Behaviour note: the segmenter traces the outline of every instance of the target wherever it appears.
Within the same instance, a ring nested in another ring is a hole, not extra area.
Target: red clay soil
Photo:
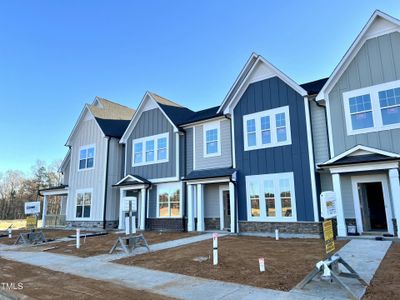
[[[76,234],[75,230],[52,229],[38,229],[35,231],[43,231],[44,234],[46,239],[52,239],[50,240],[64,238],[70,236],[68,235]],[[12,233],[12,238],[10,239],[7,237],[1,237],[0,240],[0,244],[2,244],[13,245],[17,239],[20,233],[26,233],[31,231],[29,230],[13,230]],[[82,231],[82,233],[86,232],[87,231]]]
[[[139,299],[148,300],[152,299],[156,300],[169,298],[143,291],[131,289],[121,285],[108,282],[89,279],[55,271],[3,259],[0,258],[0,299],[2,294],[11,295],[18,299],[39,299],[43,300],[50,299],[78,299],[82,300],[87,299]],[[22,283],[23,289],[16,290],[10,289],[12,283],[15,288],[19,287],[18,283]]]
[[[400,299],[400,243],[393,243],[380,265],[370,285],[367,289],[366,293],[363,299]]]
[[[288,291],[303,279],[312,269],[315,264],[324,257],[324,241],[317,239],[283,239],[276,241],[270,238],[241,236],[220,237],[219,244],[219,264],[216,268],[212,264],[212,241],[210,240],[175,248],[122,259],[115,262],[127,265],[133,265],[153,269],[218,280],[250,285],[263,288]],[[260,274],[258,258],[265,257],[266,272]],[[335,241],[337,250],[344,245],[347,241]],[[207,260],[200,262],[194,260],[200,257]]]
[[[110,250],[119,236],[126,236],[123,234],[118,234],[114,232],[110,232],[109,234],[101,236],[87,237],[86,240],[82,239],[80,249],[76,249],[76,245],[75,241],[63,242],[47,244],[39,247],[35,247],[28,249],[20,249],[24,251],[43,251],[44,249],[48,252],[71,255],[82,257],[87,257],[109,253]],[[195,235],[195,233],[179,232],[157,232],[144,232],[144,235],[149,245],[187,237]]]

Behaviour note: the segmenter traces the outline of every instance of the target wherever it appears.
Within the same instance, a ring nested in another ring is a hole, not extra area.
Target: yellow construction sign
[[[324,235],[325,245],[326,252],[327,254],[335,250],[334,238],[333,233],[333,229],[332,220],[328,220],[323,222],[323,231]]]
[[[37,217],[35,215],[31,215],[26,218],[26,228],[29,229],[33,229],[37,228]]]

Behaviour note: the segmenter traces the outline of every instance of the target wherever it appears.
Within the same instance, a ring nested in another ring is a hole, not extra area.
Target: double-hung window
[[[203,132],[204,140],[203,138],[204,150],[204,157],[217,156],[221,155],[220,126],[220,122],[218,121],[216,122],[208,123],[203,126]]]
[[[371,132],[391,129],[400,128],[400,80],[396,81],[390,82],[369,87],[343,93],[344,109],[346,118],[347,134],[351,135]]]
[[[158,194],[157,198],[158,200],[158,217],[162,218],[177,217],[181,217],[181,192],[179,184],[171,183],[169,184],[161,184],[157,186],[157,190]]]
[[[84,146],[80,148],[79,153],[79,170],[90,169],[94,168],[95,150],[95,146],[93,145],[89,145],[91,146]]]
[[[248,211],[248,219],[254,221],[296,221],[296,204],[294,194],[294,184],[293,173],[289,172],[290,173],[281,173],[246,176],[246,187]]]
[[[92,191],[86,190],[78,190],[76,196],[76,218],[90,218],[91,209],[92,197]]]
[[[138,166],[157,163],[168,162],[168,133],[164,133],[158,135],[150,136],[143,138],[133,140],[132,144],[133,146],[133,153],[132,166]]]
[[[273,147],[282,146],[291,144],[290,119],[288,106],[284,106],[243,116],[244,140],[244,151]]]

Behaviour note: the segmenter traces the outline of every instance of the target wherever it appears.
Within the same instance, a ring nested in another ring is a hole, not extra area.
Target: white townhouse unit
[[[122,176],[124,163],[124,148],[119,141],[134,114],[134,110],[103,98],[96,97],[92,104],[86,104],[81,113],[66,143],[69,150],[61,166],[61,170],[64,175],[63,185],[39,191],[44,197],[44,208],[43,219],[45,225],[55,224],[46,215],[49,196],[59,195],[63,196],[59,219],[67,226],[115,228],[119,220],[119,195],[116,190],[112,188],[112,184]]]

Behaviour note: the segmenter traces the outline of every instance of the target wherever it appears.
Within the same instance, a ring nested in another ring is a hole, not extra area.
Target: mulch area
[[[369,286],[363,299],[400,299],[400,244],[397,242],[393,242],[387,253],[376,272],[374,277]]]
[[[258,287],[278,290],[289,291],[308,274],[316,263],[325,257],[323,240],[317,239],[282,239],[278,241],[271,238],[242,236],[231,236],[219,238],[219,265],[215,267],[212,264],[212,240],[205,241],[180,247],[122,259],[113,261],[121,264],[138,266],[147,268],[224,281],[250,285]],[[265,273],[260,273],[258,259],[264,256],[266,269]],[[340,249],[348,241],[336,241],[336,250]]]
[[[97,255],[108,254],[114,244],[119,236],[125,236],[125,234],[111,232],[106,235],[83,238],[81,240],[81,245],[79,249],[76,249],[76,241],[53,243],[27,249],[20,249],[23,251],[41,251],[45,250],[48,252],[78,256],[83,258]],[[192,236],[197,235],[197,233],[177,232],[160,232],[151,231],[143,233],[149,245]]]
[[[43,231],[44,234],[46,239],[50,239],[51,240],[63,238],[70,236],[68,235],[76,234],[75,230],[52,229],[42,229],[38,228],[40,229],[36,229],[36,231]],[[26,233],[31,231],[29,230],[13,230],[12,233],[12,238],[10,239],[7,237],[1,237],[0,240],[0,244],[13,245],[19,236],[20,233]],[[91,231],[81,231],[82,233],[89,232]]]
[[[93,280],[60,272],[53,271],[43,268],[29,265],[0,258],[0,295],[0,299],[2,293],[11,295],[18,299],[92,299],[139,299],[148,300],[152,299],[156,300],[169,298],[143,291],[128,288],[121,285],[104,281]],[[22,287],[22,289],[10,290],[11,284],[16,288]]]

